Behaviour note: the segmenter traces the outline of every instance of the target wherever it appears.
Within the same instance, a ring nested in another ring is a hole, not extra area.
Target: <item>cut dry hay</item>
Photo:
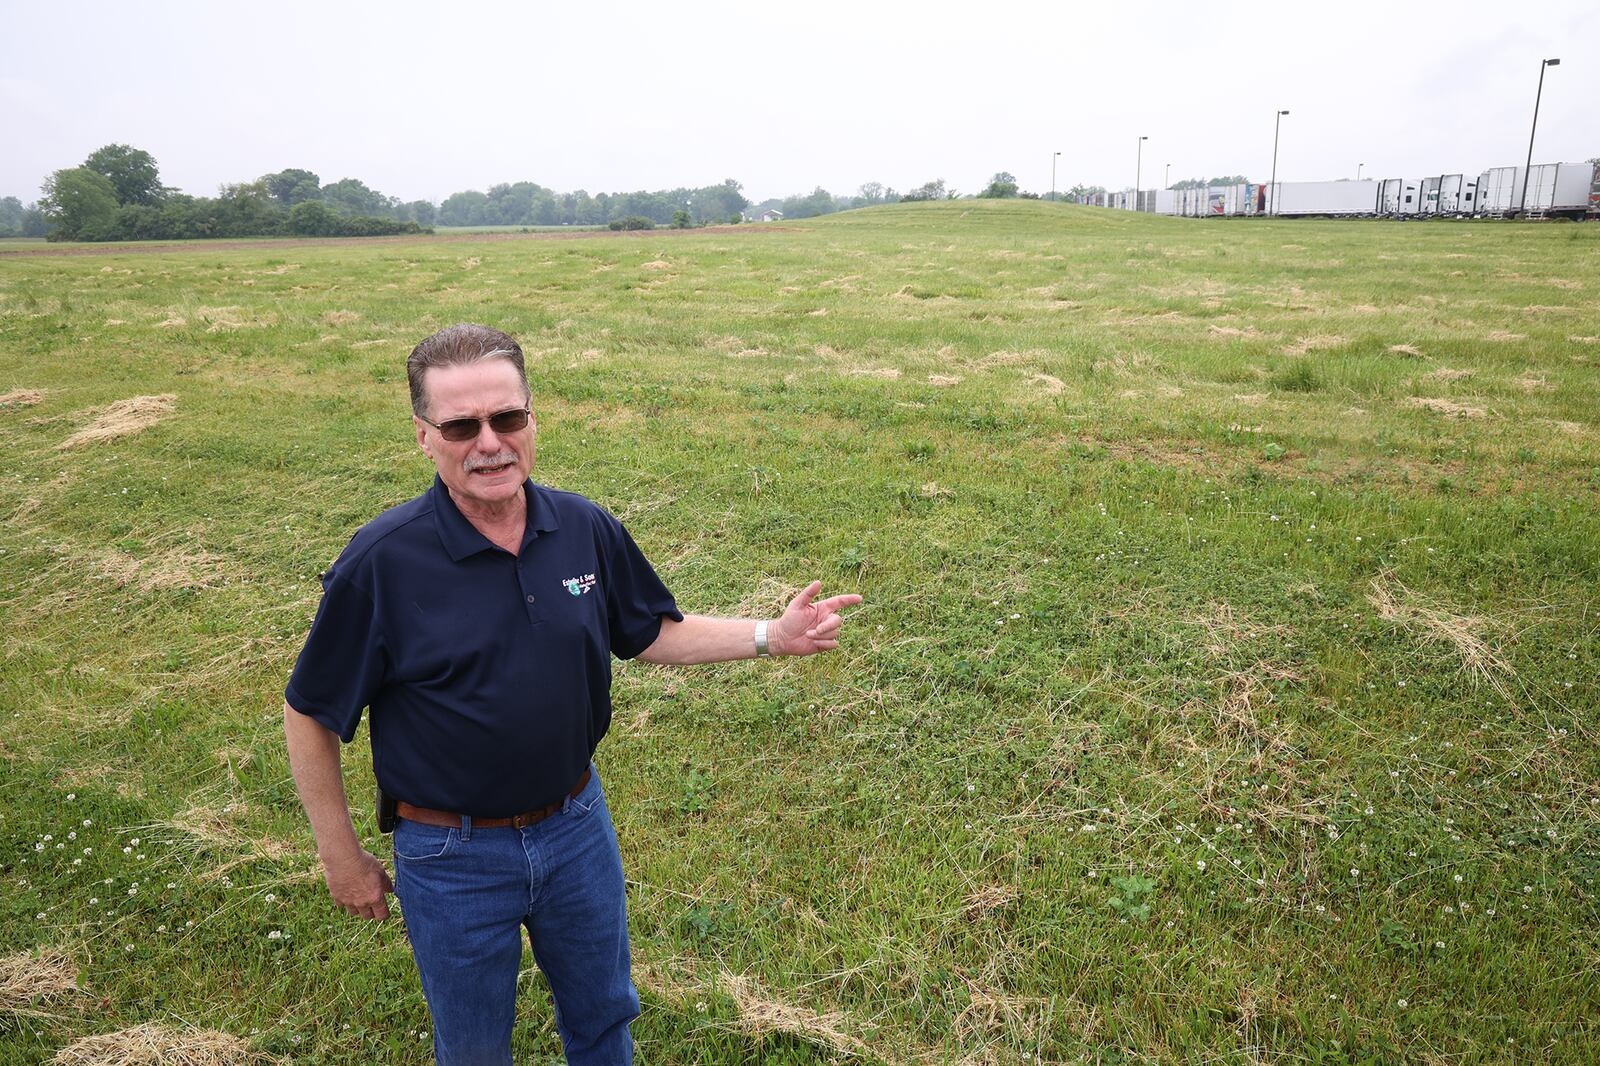
[[[662,259],[656,259],[641,264],[641,269],[650,270],[661,270],[670,269],[672,265],[670,262]]]
[[[1208,326],[1208,332],[1219,336],[1240,337],[1255,337],[1260,335],[1260,331],[1253,327],[1239,328],[1212,324]]]
[[[335,326],[344,325],[358,321],[361,317],[359,313],[346,310],[335,310],[324,314],[324,320],[328,325]]]
[[[1464,670],[1475,683],[1486,683],[1504,698],[1512,698],[1507,680],[1515,676],[1509,664],[1489,643],[1485,636],[1497,625],[1487,617],[1457,613],[1429,603],[1388,573],[1372,580],[1368,599],[1378,611],[1380,618],[1415,632],[1430,643],[1443,644],[1455,652]]]
[[[1423,353],[1415,346],[1408,344],[1395,344],[1389,346],[1387,350],[1394,353],[1407,355],[1415,357],[1420,357]]]
[[[1030,383],[1035,385],[1037,394],[1045,396],[1058,396],[1065,390],[1065,384],[1060,379],[1053,376],[1040,373],[1030,378]]]
[[[104,408],[90,409],[94,417],[90,423],[57,446],[61,450],[118,438],[138,433],[160,421],[175,408],[177,397],[171,394],[137,396],[116,402]]]
[[[221,579],[222,557],[203,550],[179,548],[139,558],[117,550],[108,551],[98,562],[97,571],[100,576],[114,582],[119,588],[133,585],[145,592],[176,588],[208,588]]]
[[[0,1013],[41,1017],[48,1014],[40,1008],[66,1001],[81,991],[77,983],[78,968],[64,952],[51,949],[38,952],[22,952],[0,958]]]
[[[724,990],[734,1001],[738,1010],[738,1027],[758,1038],[773,1032],[787,1033],[845,1054],[864,1054],[868,1050],[865,1043],[842,1028],[844,1017],[838,1012],[821,1013],[807,1008],[783,1003],[764,997],[749,978],[724,972],[722,979]]]
[[[1486,413],[1484,409],[1439,398],[1429,397],[1412,397],[1405,402],[1406,406],[1428,410],[1434,413],[1451,417],[1472,418],[1484,417]]]
[[[894,380],[901,377],[901,370],[893,367],[850,367],[843,372],[848,376],[876,378],[886,380]]]
[[[961,380],[961,376],[951,375],[930,374],[928,377],[928,383],[937,387],[947,387],[959,384]]]
[[[1314,350],[1323,350],[1339,347],[1347,343],[1344,337],[1337,335],[1327,335],[1319,334],[1301,338],[1282,349],[1285,354],[1296,355],[1302,355]]]
[[[980,890],[968,896],[964,901],[964,913],[966,918],[973,921],[980,920],[992,911],[1002,908],[1013,901],[1017,895],[1016,890],[1008,885],[996,884]]]
[[[0,395],[0,409],[17,408],[27,407],[36,405],[42,401],[45,395],[42,390],[25,388],[17,388]]]
[[[1440,367],[1426,375],[1429,380],[1444,381],[1453,381],[1471,377],[1477,372],[1472,369],[1455,369],[1447,367]]]
[[[52,1066],[257,1066],[261,1064],[277,1064],[283,1061],[253,1048],[244,1040],[216,1030],[190,1029],[178,1030],[148,1023],[120,1031],[82,1038],[59,1050],[51,1060]]]

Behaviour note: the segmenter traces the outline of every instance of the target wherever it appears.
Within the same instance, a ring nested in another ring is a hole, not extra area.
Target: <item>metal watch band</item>
[[[754,633],[754,640],[756,651],[758,657],[770,657],[771,653],[768,640],[768,623],[765,619],[756,623]]]

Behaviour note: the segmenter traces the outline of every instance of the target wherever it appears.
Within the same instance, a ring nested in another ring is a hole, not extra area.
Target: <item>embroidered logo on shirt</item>
[[[594,586],[596,582],[596,576],[591,573],[582,576],[565,579],[561,582],[571,596],[575,597],[588,593]]]

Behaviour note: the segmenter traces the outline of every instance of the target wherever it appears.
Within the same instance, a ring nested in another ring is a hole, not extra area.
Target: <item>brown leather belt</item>
[[[564,804],[564,800],[510,817],[490,818],[471,817],[472,828],[516,827],[522,828],[539,822],[560,811]],[[458,829],[462,826],[463,816],[458,813],[418,807],[400,800],[395,807],[398,817],[424,824]],[[576,798],[591,780],[591,770],[586,768],[578,782],[568,794],[568,798]]]

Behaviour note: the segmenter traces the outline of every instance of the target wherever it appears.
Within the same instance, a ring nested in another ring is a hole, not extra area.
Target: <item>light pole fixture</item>
[[[1057,161],[1061,153],[1060,151],[1054,151],[1052,159],[1051,201],[1056,202],[1056,171]]]
[[[1281,117],[1289,114],[1289,110],[1280,110],[1276,112],[1272,173],[1270,188],[1271,200],[1269,214],[1274,215],[1278,214],[1278,192],[1276,178],[1276,168],[1279,140],[1279,129],[1281,122]]]
[[[1357,182],[1361,180],[1362,169],[1364,166],[1364,162],[1358,164],[1358,170],[1356,178]]]
[[[1537,124],[1537,119],[1540,100],[1542,96],[1542,83],[1546,67],[1560,65],[1560,58],[1544,59],[1541,66],[1532,127],[1530,131],[1530,140],[1527,160],[1524,170],[1524,174],[1521,203],[1518,214],[1525,214],[1528,182],[1531,176],[1531,161]]]
[[[1148,136],[1141,135],[1138,140],[1136,158],[1136,175],[1134,205],[1133,210],[1138,211],[1140,200],[1140,182],[1142,174],[1142,145],[1144,141],[1148,140]]]

